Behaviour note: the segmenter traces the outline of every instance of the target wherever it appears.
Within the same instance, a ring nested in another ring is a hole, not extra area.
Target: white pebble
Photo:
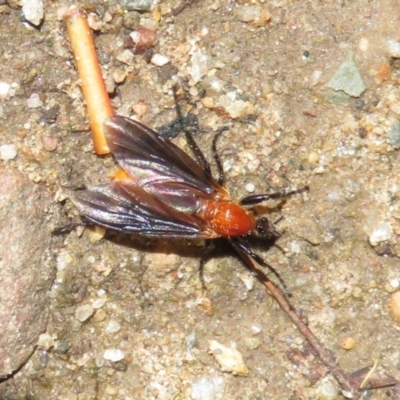
[[[301,252],[301,248],[300,244],[296,241],[292,241],[290,244],[290,248],[293,253],[298,254]]]
[[[37,345],[47,350],[54,346],[55,343],[54,336],[46,333],[44,333],[40,335],[37,342]]]
[[[207,52],[198,49],[193,52],[191,59],[191,64],[188,71],[195,83],[199,82],[202,77],[208,73],[210,66],[211,58]]]
[[[237,4],[235,8],[235,13],[238,20],[242,22],[250,22],[255,20],[261,18],[261,11],[258,6],[242,4]]]
[[[398,40],[394,39],[389,39],[387,42],[387,47],[388,55],[391,57],[396,58],[400,58],[400,43]]]
[[[169,62],[169,58],[163,55],[157,53],[153,55],[151,59],[151,63],[157,66],[163,66]]]
[[[245,188],[247,192],[252,193],[255,191],[255,185],[253,183],[249,183],[245,185]]]
[[[0,96],[2,97],[6,97],[8,94],[11,88],[11,85],[5,82],[0,82]]]
[[[333,400],[338,398],[338,388],[336,382],[334,382],[330,376],[324,378],[319,382],[317,388],[316,386],[316,391],[318,394],[318,398],[322,400]]]
[[[120,61],[128,65],[132,64],[133,62],[134,56],[132,52],[130,50],[126,49],[116,57],[118,61]]]
[[[15,158],[17,154],[17,150],[14,144],[5,144],[0,146],[0,158],[3,160],[11,160]]]
[[[248,376],[248,370],[245,364],[242,356],[240,352],[236,349],[227,347],[214,340],[209,340],[209,347],[210,351],[214,356],[217,361],[220,365],[223,372],[230,372],[234,375]]]
[[[65,270],[68,265],[72,262],[72,258],[70,254],[67,252],[62,250],[58,255],[56,261],[56,267],[58,271],[62,271]]]
[[[246,272],[239,274],[239,277],[245,286],[248,291],[249,291],[253,290],[254,286],[254,277],[248,273]]]
[[[386,222],[379,222],[373,229],[372,233],[369,238],[370,244],[375,247],[378,243],[386,241],[390,239],[392,234],[392,230],[390,225]]]
[[[222,399],[223,397],[225,387],[224,380],[221,376],[204,376],[196,379],[192,382],[191,393],[191,397],[195,400],[207,400]]]
[[[105,330],[106,330],[107,333],[114,333],[118,332],[121,328],[120,324],[116,321],[114,320],[110,320]]]
[[[253,324],[251,327],[251,332],[254,334],[259,334],[263,330],[262,326],[257,324]]]
[[[368,51],[370,46],[369,45],[369,40],[367,38],[363,37],[359,40],[358,46],[359,48],[362,52],[366,52]]]
[[[106,297],[101,297],[103,298],[99,298],[95,299],[92,303],[92,307],[95,309],[99,309],[102,308],[105,303],[106,303],[107,299]]]
[[[93,315],[94,311],[93,307],[92,307],[89,305],[84,305],[77,307],[75,311],[75,318],[81,322],[83,322],[87,320]]]
[[[110,361],[115,362],[121,361],[125,356],[123,352],[119,349],[113,348],[111,348],[104,351],[103,358]]]
[[[390,282],[391,287],[395,289],[399,288],[400,284],[399,280],[397,279],[392,279]]]
[[[316,86],[319,82],[322,75],[322,71],[320,70],[314,70],[312,73],[310,81],[310,86]]]
[[[242,100],[236,91],[231,91],[227,93],[220,96],[218,100],[218,103],[233,119],[243,117],[248,114],[252,114],[254,111],[254,106],[250,102]]]
[[[43,0],[22,0],[22,12],[26,20],[35,25],[36,26],[40,25],[41,22],[44,16],[43,4]]]
[[[40,99],[38,93],[32,93],[29,99],[27,100],[27,104],[28,108],[38,108],[42,106],[43,106],[43,102]]]

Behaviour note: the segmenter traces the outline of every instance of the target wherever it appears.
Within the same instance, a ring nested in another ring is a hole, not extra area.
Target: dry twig
[[[106,90],[99,63],[97,57],[92,36],[85,13],[79,8],[72,6],[68,11],[65,17],[72,48],[76,62],[83,92],[86,102],[88,110],[94,146],[96,153],[100,155],[109,153],[109,149],[103,134],[103,123],[106,118],[115,114],[110,102],[108,94]]]

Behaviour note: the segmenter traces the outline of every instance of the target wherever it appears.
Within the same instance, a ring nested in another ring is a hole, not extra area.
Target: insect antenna
[[[242,237],[236,237],[234,238],[230,238],[229,240],[232,245],[235,249],[245,260],[249,257],[261,266],[269,270],[275,275],[285,292],[288,297],[293,296],[278,271],[264,260],[263,258],[252,250]],[[251,270],[255,270],[252,267]]]

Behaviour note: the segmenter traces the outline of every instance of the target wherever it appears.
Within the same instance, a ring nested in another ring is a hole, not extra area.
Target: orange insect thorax
[[[221,236],[240,236],[249,234],[255,229],[256,223],[254,216],[238,204],[228,201],[210,201],[206,206],[204,213],[204,218],[207,222],[210,228],[217,234]]]

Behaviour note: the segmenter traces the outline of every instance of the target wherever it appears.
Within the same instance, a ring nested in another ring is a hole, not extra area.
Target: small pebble
[[[194,380],[191,385],[191,397],[194,400],[215,400],[224,398],[224,393],[225,389],[224,378],[220,376],[204,376]]]
[[[89,240],[93,243],[97,242],[104,238],[104,237],[106,233],[106,229],[102,227],[96,226],[94,226],[89,229],[88,230],[88,236]]]
[[[388,132],[388,141],[391,146],[395,149],[400,149],[400,121],[396,121],[390,128]]]
[[[247,183],[245,186],[246,191],[250,193],[253,193],[255,190],[255,185],[252,183]]]
[[[43,143],[43,148],[47,151],[51,152],[56,150],[58,145],[58,140],[56,137],[48,135],[45,135],[41,137],[42,145]]]
[[[239,277],[245,286],[248,291],[249,291],[253,290],[254,286],[254,278],[251,274],[244,272],[239,275]]]
[[[390,282],[390,286],[395,289],[399,288],[400,284],[399,280],[397,279],[392,279]]]
[[[257,337],[249,337],[243,339],[243,343],[248,349],[253,350],[258,348],[261,344],[261,340]]]
[[[255,324],[251,326],[251,331],[253,334],[257,334],[261,333],[263,329],[261,325],[259,325]]]
[[[54,346],[55,343],[54,336],[47,333],[45,333],[40,335],[38,340],[37,345],[47,350]]]
[[[299,243],[300,242],[294,241],[293,240],[290,244],[290,248],[291,252],[296,253],[294,254],[299,254],[301,251],[301,247]]]
[[[243,117],[249,114],[254,113],[254,106],[250,102],[243,100],[239,97],[238,93],[234,91],[231,91],[227,93],[220,96],[218,100],[218,104],[228,113],[230,117],[234,119]]]
[[[169,58],[163,55],[157,53],[153,55],[151,59],[151,63],[155,65],[160,67],[165,65],[169,62]]]
[[[130,12],[124,13],[123,18],[123,26],[128,29],[132,30],[137,29],[140,23],[140,15],[138,12],[134,11]]]
[[[43,102],[40,100],[39,95],[38,93],[32,93],[29,99],[27,99],[27,104],[28,108],[38,108],[43,106]]]
[[[362,52],[366,52],[368,51],[370,46],[369,45],[369,40],[367,38],[363,37],[359,40],[358,46],[359,48]]]
[[[17,150],[15,145],[13,144],[5,144],[0,146],[0,159],[5,160],[3,161],[15,159],[14,158],[17,156]]]
[[[87,320],[93,315],[94,311],[93,307],[89,305],[81,305],[83,306],[78,306],[75,311],[75,318],[81,322],[83,322]]]
[[[123,352],[119,349],[113,348],[111,348],[104,351],[103,358],[110,361],[115,362],[121,361],[124,357],[125,356]]]
[[[208,108],[210,109],[215,107],[215,103],[213,98],[208,96],[207,96],[203,98],[202,97],[201,101],[204,107]]]
[[[354,348],[356,345],[357,344],[354,338],[350,337],[346,337],[341,343],[341,347],[346,350],[350,350]]]
[[[144,116],[147,113],[148,109],[147,105],[143,102],[142,101],[132,105],[132,111],[140,118]]]
[[[107,298],[105,297],[100,297],[102,298],[98,298],[93,301],[92,304],[93,309],[97,310],[98,309],[102,308],[107,301]]]
[[[72,258],[69,253],[63,250],[58,254],[56,261],[56,267],[58,271],[62,271],[72,262]]]
[[[121,7],[129,11],[135,11],[133,10],[142,11],[147,11],[151,9],[153,2],[153,0],[118,0],[121,5]]]
[[[242,22],[250,22],[261,18],[261,12],[260,8],[254,5],[242,4],[237,3],[236,7],[235,8],[235,14],[238,20]]]
[[[89,13],[87,20],[90,28],[95,31],[99,31],[101,30],[103,26],[103,22],[97,14],[93,13]]]
[[[310,152],[309,157],[308,155],[308,160],[310,164],[317,164],[319,162],[320,158],[319,154],[315,152]]]
[[[319,82],[322,75],[322,71],[320,70],[314,70],[311,76],[310,82],[310,86],[312,87],[317,85]]]
[[[392,316],[395,321],[400,322],[400,291],[396,291],[390,295],[389,305],[390,307]]]
[[[152,18],[141,18],[141,20],[140,24],[142,28],[145,28],[153,31],[157,31],[159,28],[159,23],[155,20]]]
[[[376,246],[378,243],[386,241],[390,239],[392,235],[392,230],[391,225],[386,222],[379,222],[373,229],[371,234],[369,238],[369,241],[372,246]]]
[[[105,390],[106,394],[110,395],[111,396],[115,396],[118,392],[117,388],[113,387],[115,386],[107,385]]]
[[[93,319],[95,322],[99,322],[103,321],[106,317],[107,315],[105,311],[101,309],[100,310],[96,310],[95,315],[94,313]]]
[[[213,354],[217,361],[220,365],[223,372],[230,372],[234,375],[248,376],[248,369],[244,363],[243,358],[240,352],[236,349],[227,347],[212,339],[209,343],[209,347],[211,354]]]
[[[11,85],[5,82],[0,82],[0,97],[6,97],[10,91],[11,87]]]
[[[112,74],[112,78],[113,78],[115,83],[123,83],[125,80],[127,76],[126,72],[124,70],[120,69],[113,71]]]
[[[210,55],[206,52],[200,49],[197,49],[192,53],[190,65],[188,72],[191,76],[195,83],[199,82],[202,77],[208,73],[211,63],[211,59]]]
[[[338,67],[333,76],[326,85],[328,87],[333,89],[337,91],[342,91],[351,96],[355,97],[359,97],[367,89],[363,81],[360,73],[357,66],[354,61],[350,54],[347,59]]]
[[[335,400],[339,397],[339,393],[336,382],[334,382],[330,376],[328,376],[319,381],[318,385],[316,388],[317,398],[320,400]],[[352,397],[347,397],[350,398]]]
[[[114,333],[118,332],[121,328],[120,324],[116,321],[114,320],[110,320],[105,330],[108,333]]]
[[[387,48],[388,55],[393,58],[400,58],[400,42],[396,39],[389,39],[386,46]]]
[[[22,12],[24,16],[25,19],[34,25],[37,26],[42,22],[44,16],[43,1],[41,0],[22,0]]]
[[[132,64],[133,63],[134,55],[130,50],[127,49],[123,51],[116,57],[118,61],[120,61],[128,65]]]
[[[222,80],[213,75],[212,76],[208,76],[203,79],[200,83],[201,87],[205,90],[207,95],[211,98],[213,97],[211,96],[218,96],[222,94],[225,90],[225,87],[226,83]]]
[[[135,44],[135,54],[141,54],[150,48],[154,46],[157,37],[156,33],[152,30],[144,27],[141,27],[130,33],[130,36]]]

